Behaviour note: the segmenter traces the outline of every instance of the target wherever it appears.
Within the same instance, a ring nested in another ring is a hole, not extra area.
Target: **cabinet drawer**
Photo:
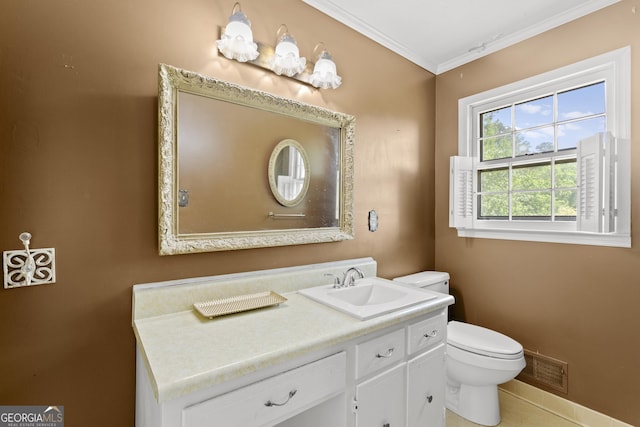
[[[412,354],[418,351],[433,347],[438,344],[444,341],[446,334],[447,321],[446,313],[443,313],[408,326],[408,353]]]
[[[358,379],[368,374],[395,363],[404,359],[405,353],[405,338],[404,329],[400,329],[363,343],[356,346],[356,373]]]
[[[337,354],[283,373],[237,390],[183,409],[183,427],[212,427],[216,426],[235,427],[243,427],[260,426],[278,420],[283,420],[344,390],[346,386],[346,354],[342,352]]]

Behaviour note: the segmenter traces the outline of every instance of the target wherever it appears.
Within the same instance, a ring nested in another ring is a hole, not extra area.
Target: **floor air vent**
[[[568,392],[568,363],[561,361],[524,349],[526,366],[517,378],[534,385],[540,385],[548,387],[552,390],[567,394]]]

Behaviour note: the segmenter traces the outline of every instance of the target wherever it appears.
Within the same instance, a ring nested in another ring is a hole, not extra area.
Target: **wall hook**
[[[24,246],[24,250],[4,251],[3,256],[4,288],[6,289],[10,288],[55,283],[55,248],[30,249],[30,244],[32,236],[29,232],[23,232],[18,236]]]
[[[25,248],[26,258],[20,270],[22,278],[24,281],[25,286],[30,286],[34,273],[35,269],[35,265],[34,260],[30,252],[29,247],[30,242],[32,235],[28,232],[24,232],[19,235],[19,239],[22,241]]]

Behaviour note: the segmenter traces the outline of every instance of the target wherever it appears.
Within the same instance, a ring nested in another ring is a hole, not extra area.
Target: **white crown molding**
[[[467,63],[527,39],[616,3],[621,0],[588,0],[579,5],[564,12],[513,33],[507,34],[500,38],[487,44],[483,51],[467,52],[440,63],[436,63],[423,55],[410,49],[406,45],[387,34],[381,32],[364,21],[346,10],[334,1],[330,0],[303,0],[303,2],[315,8],[391,50],[434,74],[440,74]],[[478,41],[469,42],[470,46]]]
[[[343,8],[330,0],[303,0],[303,2],[315,8],[385,47],[411,61],[430,72],[434,73],[437,68],[438,64],[430,61],[404,45],[378,30],[356,16],[348,12]]]
[[[486,48],[480,52],[471,52],[455,57],[448,61],[438,64],[435,74],[440,74],[447,71],[520,42],[565,24],[579,18],[616,3],[621,0],[593,0],[585,2],[581,5],[568,10],[562,13],[516,32],[507,35],[487,44]]]

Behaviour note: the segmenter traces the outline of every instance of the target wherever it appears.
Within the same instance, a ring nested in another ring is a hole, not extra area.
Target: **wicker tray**
[[[227,298],[195,303],[193,304],[195,309],[202,315],[209,318],[256,309],[279,304],[288,300],[286,298],[272,291],[267,291],[253,294],[243,295]]]

